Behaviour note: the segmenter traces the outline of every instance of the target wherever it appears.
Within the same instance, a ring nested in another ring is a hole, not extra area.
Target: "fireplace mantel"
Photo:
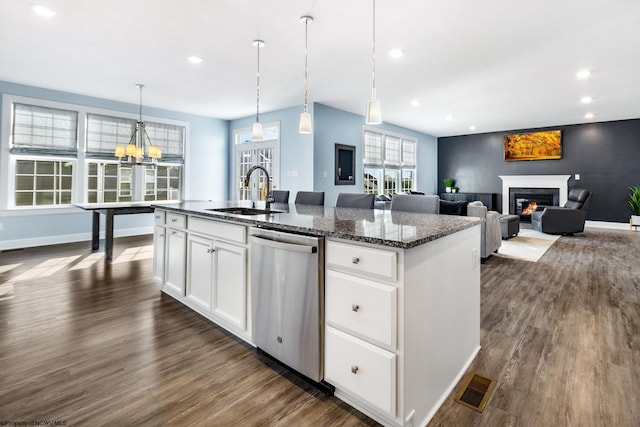
[[[502,189],[502,214],[509,213],[509,190],[511,187],[524,188],[557,188],[559,191],[559,202],[561,207],[568,201],[568,181],[571,175],[503,175],[499,176],[503,181]]]

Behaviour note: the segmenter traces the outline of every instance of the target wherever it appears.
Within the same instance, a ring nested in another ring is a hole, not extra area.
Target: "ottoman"
[[[518,215],[500,215],[500,226],[502,239],[507,239],[514,236],[517,236],[519,232],[519,225],[520,219]]]

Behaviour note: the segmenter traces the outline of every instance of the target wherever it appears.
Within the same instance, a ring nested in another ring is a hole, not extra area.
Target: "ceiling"
[[[0,5],[0,80],[138,104],[137,83],[144,83],[143,105],[224,119],[235,119],[256,114],[256,50],[251,41],[261,38],[267,44],[260,51],[260,111],[266,112],[304,104],[304,26],[298,19],[303,15],[314,16],[309,26],[309,100],[362,115],[371,92],[372,62],[372,0],[43,0],[39,3],[57,11],[53,18],[44,18],[33,13],[29,0],[1,0]],[[636,0],[538,0],[456,0],[376,0],[376,84],[385,122],[437,136],[446,136],[599,121],[640,118],[640,3]],[[581,80],[574,75],[581,69],[591,69],[591,77]],[[404,57],[394,60],[388,54],[393,49],[403,49]],[[199,55],[204,61],[196,65],[186,61],[189,55]],[[580,103],[585,95],[594,98],[590,104]],[[589,111],[595,115],[589,120],[583,116]],[[416,99],[421,106],[410,105]]]

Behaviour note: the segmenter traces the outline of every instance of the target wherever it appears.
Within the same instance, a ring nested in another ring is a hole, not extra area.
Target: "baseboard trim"
[[[593,221],[587,220],[585,223],[585,227],[590,228],[601,228],[610,229],[629,230],[629,223],[608,222],[602,221]]]
[[[74,234],[50,236],[24,239],[18,239],[0,242],[0,251],[26,248],[31,247],[44,246],[77,242],[90,241],[92,238],[91,231],[86,233],[78,233]],[[114,238],[151,234],[153,233],[153,227],[140,227],[133,228],[114,230]],[[100,239],[104,239],[105,235],[104,231],[100,231]]]

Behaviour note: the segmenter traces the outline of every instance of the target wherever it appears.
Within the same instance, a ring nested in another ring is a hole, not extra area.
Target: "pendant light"
[[[156,165],[161,156],[161,149],[157,146],[153,145],[145,129],[145,125],[142,119],[142,92],[143,84],[136,84],[140,94],[139,113],[139,119],[136,124],[136,127],[127,145],[116,145],[114,156],[119,158],[121,163],[131,165],[137,164],[148,165]],[[149,143],[148,158],[145,158],[145,141]],[[121,160],[126,156],[128,160]]]
[[[259,110],[260,88],[260,48],[264,46],[264,41],[260,40],[254,40],[253,44],[257,49],[257,85],[256,108],[256,121],[253,125],[252,130],[252,140],[257,141],[263,140],[263,129],[262,125],[259,121]]]
[[[376,17],[375,8],[375,0],[373,0],[373,30],[372,53],[372,95],[370,100],[368,101],[366,110],[365,121],[366,124],[378,124],[382,123],[380,101],[376,98],[375,75],[375,20],[376,22],[375,15]]]
[[[308,23],[313,21],[312,16],[302,16],[299,21],[305,24],[305,57],[304,80],[304,109],[300,116],[299,127],[299,134],[312,134],[312,122],[310,113],[308,111]]]

